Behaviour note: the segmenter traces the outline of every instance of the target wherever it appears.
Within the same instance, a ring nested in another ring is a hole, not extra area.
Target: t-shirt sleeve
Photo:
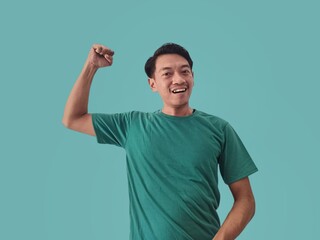
[[[125,148],[131,121],[130,118],[130,113],[118,113],[114,114],[96,113],[92,113],[92,123],[96,134],[97,142],[103,144],[110,144]]]
[[[220,173],[224,181],[228,185],[239,180],[252,174],[258,170],[255,164],[246,149],[238,135],[232,127],[228,123],[224,129],[224,142],[222,151],[219,160]]]

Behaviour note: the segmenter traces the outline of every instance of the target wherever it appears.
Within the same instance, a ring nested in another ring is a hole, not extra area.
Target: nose
[[[186,82],[186,81],[181,74],[180,74],[176,72],[173,76],[172,80],[173,84],[182,84]]]

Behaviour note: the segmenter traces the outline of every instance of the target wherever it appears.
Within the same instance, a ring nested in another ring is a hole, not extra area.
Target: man
[[[126,113],[114,114],[89,114],[87,110],[90,86],[96,71],[100,68],[112,65],[114,52],[105,46],[97,44],[92,47],[82,71],[73,88],[67,101],[63,118],[64,125],[70,129],[91,135],[96,136],[99,143],[113,144],[122,147],[126,150],[130,207],[130,239],[135,240],[175,240],[207,240],[233,240],[239,235],[253,216],[255,211],[255,202],[248,176],[257,171],[256,167],[235,131],[227,122],[219,118],[191,108],[189,102],[194,83],[192,67],[193,63],[187,50],[176,44],[171,43],[161,46],[145,64],[145,69],[151,90],[159,93],[163,101],[163,108],[153,113],[147,113],[134,111]],[[218,168],[224,180],[229,186],[234,198],[234,204],[224,223],[220,227],[220,222],[216,210],[219,205],[220,196],[218,188]]]

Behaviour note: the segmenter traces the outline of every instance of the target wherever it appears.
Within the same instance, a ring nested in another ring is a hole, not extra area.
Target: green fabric
[[[126,154],[130,209],[130,240],[154,240],[158,239],[165,240],[211,240],[221,226],[216,210],[219,206],[220,196],[218,188],[218,168],[226,184],[232,183],[257,171],[256,167],[235,131],[227,122],[217,117],[197,110],[191,115],[183,117],[177,117],[166,115],[160,111],[153,113],[134,112],[114,114],[92,114],[93,124],[99,143],[113,144],[125,148]]]

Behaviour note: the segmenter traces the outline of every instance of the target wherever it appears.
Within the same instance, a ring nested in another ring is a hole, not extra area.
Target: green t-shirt
[[[257,171],[256,167],[237,134],[227,122],[217,117],[197,110],[192,115],[181,117],[170,116],[158,111],[154,113],[147,113],[134,111],[126,113],[110,114],[92,114],[92,119],[98,142],[116,145],[126,150],[127,173],[130,205],[130,240],[211,240],[220,227],[220,221],[216,211],[219,205],[220,195],[218,188],[218,165],[222,177],[226,184],[230,184]]]

